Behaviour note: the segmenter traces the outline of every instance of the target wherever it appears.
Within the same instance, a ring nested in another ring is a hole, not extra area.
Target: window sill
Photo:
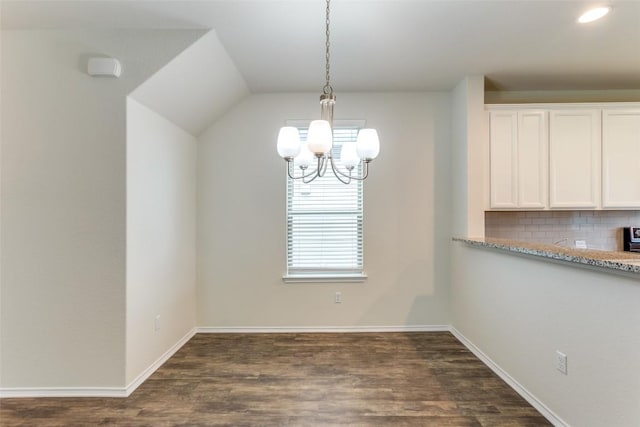
[[[365,282],[368,277],[365,273],[360,274],[326,274],[320,275],[302,274],[286,275],[281,279],[286,283],[352,283]]]

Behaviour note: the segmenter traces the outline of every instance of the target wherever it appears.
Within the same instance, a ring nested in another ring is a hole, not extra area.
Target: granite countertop
[[[586,265],[640,274],[640,254],[616,251],[607,251],[588,249],[581,249],[515,240],[488,238],[460,238],[454,237],[453,240],[465,243],[474,246],[490,248],[517,253]]]

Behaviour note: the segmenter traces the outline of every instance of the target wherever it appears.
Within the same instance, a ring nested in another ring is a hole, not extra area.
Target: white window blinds
[[[329,164],[325,175],[306,185],[300,180],[287,179],[287,274],[291,276],[321,276],[358,275],[363,273],[363,181],[353,181],[347,185],[340,182],[334,175]],[[334,152],[336,164],[344,170],[339,161],[342,145],[348,141],[355,141],[358,133],[358,127],[336,127],[334,129]],[[306,141],[307,128],[299,128],[302,141]],[[360,170],[353,170],[354,174],[360,174]]]

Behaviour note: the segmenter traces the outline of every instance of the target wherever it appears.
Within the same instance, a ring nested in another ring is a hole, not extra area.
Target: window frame
[[[353,282],[360,283],[365,281],[368,277],[364,268],[365,264],[364,243],[364,183],[362,182],[362,191],[360,196],[362,201],[362,223],[360,239],[362,240],[362,267],[360,271],[354,272],[326,271],[326,273],[312,272],[301,272],[289,273],[289,233],[288,226],[289,209],[288,182],[285,182],[286,219],[285,228],[285,273],[281,279],[286,283],[338,283]],[[334,120],[333,128],[355,128],[359,130],[365,128],[366,122],[363,120]],[[286,120],[286,126],[292,126],[298,128],[307,128],[312,120]],[[326,173],[333,173],[329,164],[328,169]],[[286,175],[286,180],[291,179]],[[353,183],[348,185],[357,184]]]

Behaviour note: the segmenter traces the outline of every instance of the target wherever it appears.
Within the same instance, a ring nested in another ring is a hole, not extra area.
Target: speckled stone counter
[[[580,249],[551,245],[541,244],[515,240],[499,239],[488,238],[484,239],[468,238],[454,238],[452,239],[473,246],[489,248],[510,252],[585,265],[602,268],[633,273],[640,275],[640,254],[627,252],[605,251],[586,249]]]

